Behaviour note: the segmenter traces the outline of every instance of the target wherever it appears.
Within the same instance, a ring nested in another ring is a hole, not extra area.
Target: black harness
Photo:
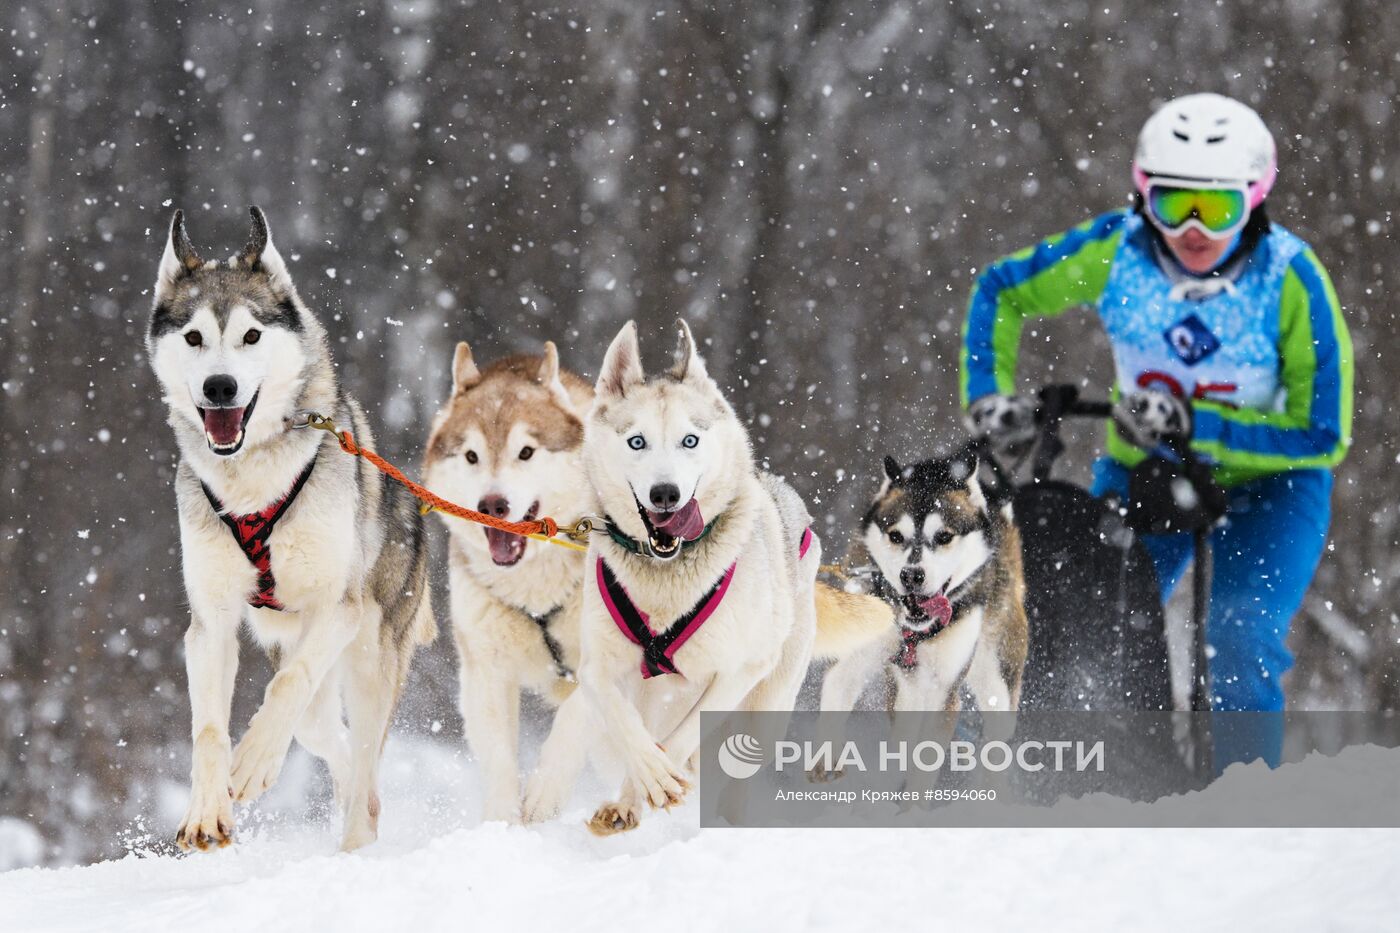
[[[557,640],[549,631],[548,627],[563,609],[565,604],[561,603],[543,614],[534,614],[523,609],[519,610],[537,625],[544,644],[549,653],[555,668],[556,674],[559,678],[571,682],[576,680],[575,672],[565,663],[562,647]]]

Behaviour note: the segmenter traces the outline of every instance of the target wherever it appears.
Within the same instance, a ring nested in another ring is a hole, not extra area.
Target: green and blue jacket
[[[1216,478],[1226,486],[1290,469],[1330,467],[1341,461],[1351,441],[1353,365],[1351,342],[1333,286],[1315,254],[1302,240],[1275,224],[1258,241],[1232,278],[1205,288],[1171,267],[1141,215],[1126,210],[1109,213],[992,264],[979,276],[970,300],[961,355],[961,399],[964,406],[988,393],[1014,394],[1018,348],[1026,319],[1055,315],[1080,304],[1096,307],[1112,346],[1116,370],[1115,395],[1146,388],[1164,389],[1191,400],[1194,418],[1193,448],[1214,462]],[[1146,456],[1109,425],[1108,452],[1117,460],[1131,467]]]

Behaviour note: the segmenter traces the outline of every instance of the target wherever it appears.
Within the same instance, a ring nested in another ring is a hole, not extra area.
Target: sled
[[[1193,638],[1192,711],[1209,710],[1208,671],[1204,635],[1210,578],[1209,530],[1225,511],[1224,494],[1184,444],[1171,451],[1171,459],[1154,455],[1133,471],[1129,506],[1112,497],[1100,499],[1076,484],[1053,477],[1054,465],[1064,450],[1059,425],[1066,417],[1110,418],[1110,403],[1081,400],[1075,386],[1059,385],[1042,388],[1037,413],[1038,434],[1029,479],[1021,482],[992,455],[984,458],[992,472],[999,497],[1010,498],[1022,540],[1030,641],[1021,705],[1024,710],[1173,710],[1172,681],[1161,596],[1152,561],[1139,536],[1142,532],[1191,531],[1196,537],[1192,624]]]

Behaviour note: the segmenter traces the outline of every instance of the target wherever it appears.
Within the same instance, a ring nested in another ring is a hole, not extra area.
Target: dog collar
[[[216,514],[230,530],[239,548],[258,573],[255,591],[247,597],[247,604],[256,608],[265,608],[281,611],[285,608],[275,596],[275,581],[271,568],[271,548],[269,539],[275,525],[292,505],[310,477],[319,456],[319,451],[307,464],[286,494],[259,512],[242,515],[230,514],[208,486],[201,481],[201,488]]]
[[[609,536],[618,546],[635,555],[655,558],[654,554],[650,553],[650,548],[624,532],[620,528],[609,516],[605,516],[605,523],[604,528]],[[682,553],[696,545],[706,538],[718,521],[716,518],[706,525],[694,540],[682,540],[681,549]]]

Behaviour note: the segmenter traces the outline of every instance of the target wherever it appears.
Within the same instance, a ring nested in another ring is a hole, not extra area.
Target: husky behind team
[[[887,456],[883,484],[861,522],[859,542],[847,560],[850,566],[872,565],[875,592],[896,606],[899,627],[848,652],[827,672],[822,691],[822,710],[850,711],[869,678],[884,666],[895,686],[894,707],[899,710],[958,710],[964,681],[983,711],[1017,711],[1028,644],[1020,538],[1007,505],[990,505],[977,478],[977,458],[969,451],[950,458],[932,458],[904,468]]]

